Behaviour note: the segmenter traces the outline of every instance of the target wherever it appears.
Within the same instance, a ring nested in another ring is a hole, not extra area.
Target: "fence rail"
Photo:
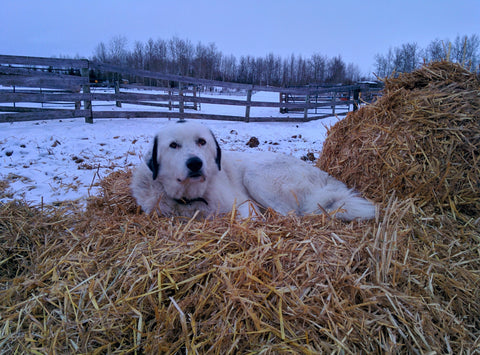
[[[196,118],[220,120],[263,121],[308,121],[338,114],[346,114],[352,104],[355,109],[360,104],[359,93],[370,94],[378,90],[362,85],[296,88],[283,88],[216,81],[121,67],[84,60],[12,56],[0,55],[0,122],[40,120],[76,117],[84,117],[86,122],[92,123],[94,119],[111,118],[161,118]],[[244,92],[244,98],[238,99],[200,95],[203,88],[219,88]],[[231,107],[244,106],[244,114],[233,113],[229,115],[201,111],[202,105],[225,105]],[[102,87],[102,83],[93,83],[90,77],[95,71],[112,74],[114,88],[108,89]],[[123,77],[152,79],[165,84],[160,87],[148,87],[140,85],[120,83]],[[260,91],[278,93],[278,101],[260,101],[252,100],[252,93]],[[278,108],[279,115],[251,117],[251,108]],[[121,109],[123,104],[136,105],[133,110]],[[103,105],[116,105],[115,110],[102,110]],[[318,113],[326,108],[332,111]]]

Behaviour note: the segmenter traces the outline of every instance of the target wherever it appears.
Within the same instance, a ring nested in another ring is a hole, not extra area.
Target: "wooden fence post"
[[[310,96],[308,93],[306,96],[305,104],[306,102],[306,107],[304,109],[304,120],[306,121],[308,117],[308,106],[310,102]]]
[[[336,92],[332,92],[332,115],[335,115],[335,108]]]
[[[353,101],[354,99],[353,107],[353,111],[357,111],[359,107],[359,99],[360,89],[355,89],[353,92]]]
[[[115,83],[115,93],[117,96],[120,92],[120,82],[118,74],[117,75]],[[117,107],[121,108],[122,106],[121,101],[116,100],[116,107]]]
[[[248,90],[247,91],[247,95],[245,117],[245,122],[249,122],[250,118],[250,111],[251,103],[252,93],[252,89]]]
[[[195,85],[193,88],[193,97],[196,98],[197,96],[197,89]],[[194,101],[194,110],[196,111],[198,110],[197,101]]]
[[[75,110],[81,110],[81,101],[75,101]],[[81,86],[76,89],[75,90],[76,93],[80,93],[81,91]]]
[[[184,112],[184,105],[183,90],[180,82],[179,84],[179,112],[183,114]]]
[[[90,100],[84,100],[84,110],[90,111],[89,112],[89,114],[85,115],[85,123],[93,123],[92,104]],[[81,76],[87,78],[87,84],[83,85],[83,94],[89,94],[91,93],[90,89],[89,74],[89,69],[88,67],[86,68],[82,68],[81,71]]]

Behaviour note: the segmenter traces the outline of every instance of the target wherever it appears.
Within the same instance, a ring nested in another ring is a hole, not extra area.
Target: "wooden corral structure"
[[[300,88],[296,88],[295,91],[286,91],[280,92],[280,102],[285,104],[296,103],[305,104],[305,108],[291,108],[287,105],[280,108],[280,113],[286,113],[298,111],[303,111],[305,119],[309,113],[307,111],[313,107],[315,115],[318,115],[318,109],[325,107],[331,107],[332,112],[324,116],[339,115],[344,115],[348,112],[351,105],[353,106],[353,111],[357,110],[362,102],[372,102],[377,96],[383,86],[382,83],[362,82],[352,85],[319,85]],[[347,112],[336,112],[336,108],[344,106],[347,107]]]
[[[85,117],[85,122],[92,123],[94,119],[111,118],[195,118],[236,121],[308,121],[335,115],[344,115],[349,111],[352,104],[356,108],[360,103],[359,93],[370,92],[370,88],[366,85],[328,87],[282,88],[216,81],[128,68],[106,64],[92,62],[85,59],[62,59],[0,55],[0,122],[53,119],[75,117]],[[244,115],[221,115],[200,111],[201,104],[211,104],[244,107]],[[214,87],[243,93],[244,99],[230,99],[200,95],[199,88],[211,88]],[[251,107],[268,107],[279,108],[281,115],[274,117],[251,117]],[[252,93],[257,91],[279,92],[279,102],[252,101]],[[110,88],[105,88],[106,84],[95,80],[97,73],[108,74]],[[117,106],[114,110],[101,109],[107,104]],[[122,103],[136,106],[132,109],[122,109]],[[320,109],[330,107],[331,111],[319,113]],[[144,86],[143,82],[154,83],[158,86]],[[290,100],[299,97],[304,100]]]

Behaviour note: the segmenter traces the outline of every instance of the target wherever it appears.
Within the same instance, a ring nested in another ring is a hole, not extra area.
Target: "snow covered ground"
[[[95,120],[94,124],[85,124],[83,118],[46,121],[10,123],[0,123],[0,201],[4,202],[14,199],[24,200],[34,205],[55,203],[70,200],[82,200],[97,193],[97,184],[99,180],[116,170],[133,167],[142,161],[143,155],[149,148],[155,132],[161,130],[162,126],[172,122],[167,119],[121,119]],[[304,123],[254,123],[215,121],[201,121],[213,131],[223,149],[243,151],[250,150],[269,150],[293,155],[300,158],[309,153],[314,153],[317,158],[322,148],[327,128],[337,122],[338,118],[332,117],[326,119]],[[228,110],[229,106],[209,107],[202,105],[202,112],[225,114],[235,114]],[[272,108],[261,108],[262,112],[252,112],[252,116],[279,116],[278,109]],[[255,148],[250,148],[246,144],[252,136],[257,137],[261,144]],[[111,109],[116,109],[113,102]],[[254,95],[253,99],[261,99]]]

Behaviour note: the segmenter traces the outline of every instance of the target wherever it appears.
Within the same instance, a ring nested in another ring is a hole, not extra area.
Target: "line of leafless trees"
[[[390,76],[394,73],[411,72],[419,67],[425,62],[437,61],[446,59],[463,65],[473,71],[479,71],[480,59],[480,39],[477,33],[469,36],[465,35],[456,37],[454,41],[435,39],[425,48],[421,48],[417,43],[407,43],[389,50],[387,54],[377,54],[375,57],[375,72],[377,76],[381,78]]]
[[[145,43],[137,41],[130,47],[126,37],[116,36],[107,43],[102,42],[97,45],[92,59],[97,62],[119,65],[123,65],[133,68],[189,76],[206,79],[236,82],[262,85],[283,86],[303,85],[315,83],[350,83],[363,79],[358,66],[352,63],[346,64],[340,56],[330,58],[320,54],[315,54],[308,58],[292,55],[286,59],[272,53],[263,57],[245,56],[238,58],[232,55],[225,55],[219,51],[214,43],[204,44],[199,42],[196,46],[190,41],[175,37],[168,40],[160,39],[156,40],[150,39]]]

